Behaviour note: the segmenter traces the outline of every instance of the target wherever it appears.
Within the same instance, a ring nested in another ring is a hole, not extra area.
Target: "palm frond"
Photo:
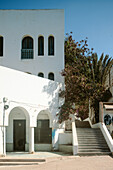
[[[93,53],[95,54],[92,54],[92,68],[91,73],[94,81],[98,83],[105,84],[106,79],[109,73],[111,68],[113,65],[113,59],[110,57],[109,59],[109,55],[105,55],[105,56],[104,58],[104,53],[102,53],[101,57],[98,59],[97,53]]]

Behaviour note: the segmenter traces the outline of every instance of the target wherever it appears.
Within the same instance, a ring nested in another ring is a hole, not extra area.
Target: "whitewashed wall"
[[[60,98],[59,97],[59,89],[62,88],[62,84],[57,82],[53,81],[33,75],[31,75],[15,70],[0,66],[0,127],[4,126],[3,125],[3,98],[7,96],[8,102],[5,104],[9,104],[9,108],[5,111],[5,126],[7,126],[6,131],[6,136],[8,150],[11,151],[13,150],[13,120],[16,119],[26,119],[26,142],[29,143],[29,128],[32,127],[36,127],[36,124],[38,117],[45,119],[48,117],[50,121],[50,127],[54,130],[60,129],[64,129],[64,125],[63,124],[59,125],[57,122],[58,117],[55,115],[58,113],[59,109]],[[54,147],[58,147],[58,135],[57,133],[57,137],[55,133],[54,137],[53,141],[54,141],[53,145]],[[0,153],[2,153],[2,138],[0,141]],[[0,129],[0,136],[2,136],[2,132]],[[28,147],[27,144],[26,147]]]
[[[0,102],[2,102],[3,98],[3,97],[7,97],[10,103],[9,104],[11,107],[7,110],[14,108],[14,105],[24,107],[27,111],[29,107],[30,108],[30,112],[34,112],[34,108],[36,112],[35,115],[39,115],[37,114],[42,110],[46,110],[48,109],[52,116],[52,119],[54,119],[54,117],[58,111],[59,103],[59,89],[60,89],[62,85],[60,83],[43,78],[38,77],[33,75],[31,75],[18,71],[0,66]],[[3,106],[1,103],[0,105],[1,109]]]
[[[45,78],[48,78],[48,73],[52,71],[55,75],[55,80],[59,82],[60,82],[64,81],[60,73],[63,68],[64,70],[64,10],[57,9],[59,10],[0,10],[0,23],[2,23],[0,26],[0,36],[3,36],[4,40],[4,42],[3,57],[0,57],[0,65],[19,70],[25,72],[29,72],[37,76],[39,72],[43,72]],[[33,38],[34,42],[34,59],[27,59],[21,60],[21,51],[22,39],[26,36],[30,36]],[[53,35],[55,39],[55,55],[53,56],[48,56],[48,36]],[[38,37],[41,35],[45,36],[44,37],[44,56],[38,56]]]

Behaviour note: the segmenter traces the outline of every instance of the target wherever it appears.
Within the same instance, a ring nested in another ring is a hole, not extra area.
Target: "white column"
[[[30,127],[29,130],[29,151],[30,153],[34,153],[34,127]]]
[[[6,156],[6,127],[2,127],[4,126],[0,127],[0,155],[2,156]]]
[[[3,129],[4,136],[3,134],[4,138],[3,141],[4,139],[3,144],[3,148],[4,146],[3,151],[4,151],[3,155],[6,156],[6,127],[3,127],[4,131]]]
[[[3,155],[3,127],[0,127],[0,156]]]

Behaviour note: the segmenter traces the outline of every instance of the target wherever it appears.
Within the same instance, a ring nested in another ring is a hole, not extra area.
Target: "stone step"
[[[77,130],[77,134],[79,135],[83,134],[88,135],[94,134],[93,135],[97,134],[98,135],[103,134],[100,132],[88,132],[82,131],[84,132],[78,132]]]
[[[100,132],[100,129],[96,129],[88,128],[77,128],[77,132],[91,132],[92,134],[92,132],[96,133]]]
[[[47,160],[43,159],[39,159],[35,158],[34,159],[30,158],[26,158],[28,159],[24,158],[20,159],[22,158],[0,158],[0,162],[45,162]]]
[[[47,160],[43,159],[39,159],[35,158],[34,159],[30,158],[21,158],[23,159],[19,158],[0,158],[0,166],[10,166],[25,165],[38,165],[45,162]]]
[[[78,145],[78,154],[81,155],[103,155],[110,154],[110,151],[105,140],[101,131],[100,130],[100,129],[84,128],[77,128]]]
[[[111,152],[78,152],[78,155],[81,156],[89,156],[100,155],[98,156],[103,155],[111,155]]]
[[[81,138],[78,137],[79,142],[81,139],[81,141],[84,140],[93,141],[91,140],[100,141],[106,141],[102,138],[100,138],[94,137],[96,138],[92,137],[79,137]]]
[[[78,141],[81,142],[87,142],[88,143],[93,142],[97,142],[100,143],[98,142],[102,143],[100,142],[105,143],[106,143],[104,139],[92,138],[78,138]]]
[[[100,142],[102,143],[98,142],[92,142],[94,141],[87,143],[89,142],[80,142],[78,141],[79,146],[80,145],[83,144],[87,144],[85,145],[90,144],[91,145],[96,144],[101,145],[105,145],[107,143],[102,142],[104,143]]]
[[[108,149],[108,147],[107,146],[103,146],[97,145],[98,146],[92,145],[94,146],[90,145],[88,145],[82,146],[84,145],[80,145],[79,144],[78,149],[91,149],[89,148],[94,149]]]
[[[105,143],[104,143],[101,145],[101,143],[97,144],[91,144],[93,143],[89,144],[91,143],[85,143],[87,144],[82,143],[82,144],[79,145],[81,146],[109,146]]]
[[[77,140],[80,142],[84,142],[91,143],[89,142],[93,143],[92,142],[102,143],[106,143],[105,140],[101,139],[91,138],[93,139],[89,138],[91,139],[87,138],[84,138],[86,139],[82,138]]]
[[[103,136],[101,135],[76,135],[80,138],[98,138],[103,139]]]
[[[83,130],[86,131],[84,130],[95,131],[100,131],[100,129],[98,128],[93,128],[89,127],[91,128],[76,128],[79,130]]]
[[[29,162],[0,162],[0,167],[5,166],[9,166],[7,167],[12,166],[18,166],[31,165],[39,165],[39,163]]]
[[[92,140],[94,139],[99,140],[103,140],[103,136],[78,136],[79,139],[83,140],[87,139]]]
[[[101,134],[101,132],[99,131],[77,131],[78,134],[85,134],[83,133],[88,134],[86,133],[91,134]]]
[[[87,121],[83,121],[75,120],[76,127],[79,128],[91,128],[89,122]]]
[[[106,150],[100,149],[78,149],[78,152],[109,152],[109,149],[104,149]]]
[[[86,132],[82,133],[80,132],[79,134],[77,131],[77,135],[80,136],[89,136],[94,135],[99,136],[103,136],[102,133],[84,133]]]

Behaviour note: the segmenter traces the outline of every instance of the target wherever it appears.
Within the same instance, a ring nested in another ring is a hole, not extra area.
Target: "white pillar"
[[[0,156],[3,155],[3,127],[0,127]]]
[[[3,151],[4,151],[3,155],[6,156],[6,127],[3,127],[3,131],[4,135],[3,133],[4,138],[2,139],[4,140],[3,143],[3,148],[4,146]]]
[[[29,151],[30,153],[34,153],[34,127],[30,127],[29,130]]]
[[[6,127],[2,127],[4,126],[0,127],[0,155],[2,156],[6,156]]]

